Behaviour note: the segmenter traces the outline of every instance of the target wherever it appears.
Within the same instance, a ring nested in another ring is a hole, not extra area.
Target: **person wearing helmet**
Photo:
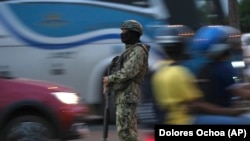
[[[183,30],[179,31],[169,25],[166,30],[161,29],[168,32],[156,35],[156,42],[160,44],[164,48],[165,52],[168,57],[165,61],[165,64],[160,67],[154,74],[152,78],[152,82],[153,92],[155,99],[160,108],[166,112],[165,119],[163,123],[168,124],[176,125],[197,124],[250,124],[250,120],[246,118],[235,116],[242,114],[245,110],[233,108],[228,108],[220,106],[204,101],[204,96],[202,92],[199,88],[196,82],[196,78],[194,74],[186,67],[182,63],[183,55],[185,50],[185,46],[186,42],[180,35],[184,35]]]
[[[118,134],[120,141],[138,141],[137,132],[137,105],[140,100],[141,95],[141,91],[140,89],[144,76],[147,72],[148,64],[148,57],[149,47],[146,45],[141,43],[140,38],[143,33],[143,27],[138,21],[134,20],[125,20],[121,25],[121,40],[125,45],[125,51],[119,56],[118,61],[112,61],[119,62],[115,66],[116,69],[112,69],[112,73],[108,76],[103,76],[104,94],[107,87],[113,90],[115,94],[116,112],[116,123]]]
[[[200,88],[203,92],[205,96],[205,100],[211,103],[224,107],[230,107],[234,106],[235,101],[232,100],[235,98],[246,99],[250,99],[249,83],[248,86],[244,84],[244,88],[237,84],[236,88],[236,80],[234,79],[238,77],[236,70],[233,67],[231,63],[231,51],[233,46],[236,45],[234,39],[231,39],[231,37],[239,37],[237,36],[232,36],[232,34],[236,35],[239,34],[239,31],[233,28],[225,28],[228,30],[222,30],[226,27],[222,26],[217,27],[211,27],[205,31],[206,33],[200,32],[200,36],[206,34],[212,30],[217,30],[216,36],[207,36],[207,42],[202,44],[203,48],[206,44],[206,47],[203,52],[204,56],[210,61],[202,67],[198,74],[197,78],[199,83],[198,83]],[[228,32],[233,30],[235,32]]]
[[[211,45],[216,44],[226,43],[231,45],[238,46],[240,45],[240,31],[237,29],[233,27],[229,26],[215,25],[217,26],[204,26],[199,29],[198,29],[193,38],[189,43],[187,47],[187,52],[191,55],[190,59],[185,61],[185,66],[189,68],[193,74],[194,73],[197,76],[203,66],[210,62],[212,60],[206,55],[209,51],[207,50],[210,49]]]

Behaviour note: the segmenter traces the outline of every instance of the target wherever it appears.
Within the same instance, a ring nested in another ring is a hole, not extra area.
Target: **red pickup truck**
[[[81,102],[77,93],[72,89],[68,87],[62,85],[44,81],[20,78],[8,77],[0,76],[0,141],[17,141],[26,140],[43,141],[47,141],[55,139],[64,140],[75,139],[80,138],[86,134],[88,129],[84,123],[84,119],[88,114],[88,106]]]

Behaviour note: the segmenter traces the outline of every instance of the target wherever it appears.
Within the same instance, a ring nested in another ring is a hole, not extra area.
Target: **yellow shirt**
[[[159,106],[168,110],[166,115],[166,124],[191,124],[193,119],[193,116],[187,112],[187,107],[186,102],[195,99],[199,98],[203,95],[202,94],[194,82],[195,78],[185,67],[179,65],[175,65],[171,66],[166,65],[163,67],[154,74],[152,78],[152,85],[153,91],[156,101],[159,105]]]

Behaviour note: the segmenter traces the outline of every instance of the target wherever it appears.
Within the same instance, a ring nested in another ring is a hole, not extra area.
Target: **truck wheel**
[[[21,116],[11,120],[5,127],[2,133],[3,133],[1,137],[4,141],[50,141],[55,139],[56,135],[53,129],[48,122],[37,116]]]

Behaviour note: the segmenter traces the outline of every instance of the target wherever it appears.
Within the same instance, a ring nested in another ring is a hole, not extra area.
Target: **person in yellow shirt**
[[[186,32],[185,27],[168,26],[158,31],[162,31],[156,36],[156,41],[161,44],[168,58],[165,60],[165,64],[161,62],[162,65],[159,65],[157,71],[153,74],[152,79],[152,88],[155,100],[157,104],[160,108],[166,112],[165,117],[164,123],[167,124],[185,125],[188,124],[250,124],[250,120],[246,118],[236,116],[244,112],[244,110],[229,108],[220,107],[204,101],[203,98],[203,94],[200,90],[197,85],[195,76],[185,67],[181,64],[185,50],[185,38],[181,35],[189,35],[182,32]]]
[[[156,98],[156,101],[158,101],[160,106],[162,107],[166,105],[166,110],[168,111],[167,115],[167,123],[172,124],[187,124],[192,122],[193,120],[192,115],[188,114],[188,101],[192,101],[193,99],[197,99],[202,97],[202,95],[195,85],[193,76],[186,69],[179,65],[176,65],[177,62],[170,60],[167,66],[164,67],[155,74],[153,78],[153,81],[155,81],[154,85]]]

